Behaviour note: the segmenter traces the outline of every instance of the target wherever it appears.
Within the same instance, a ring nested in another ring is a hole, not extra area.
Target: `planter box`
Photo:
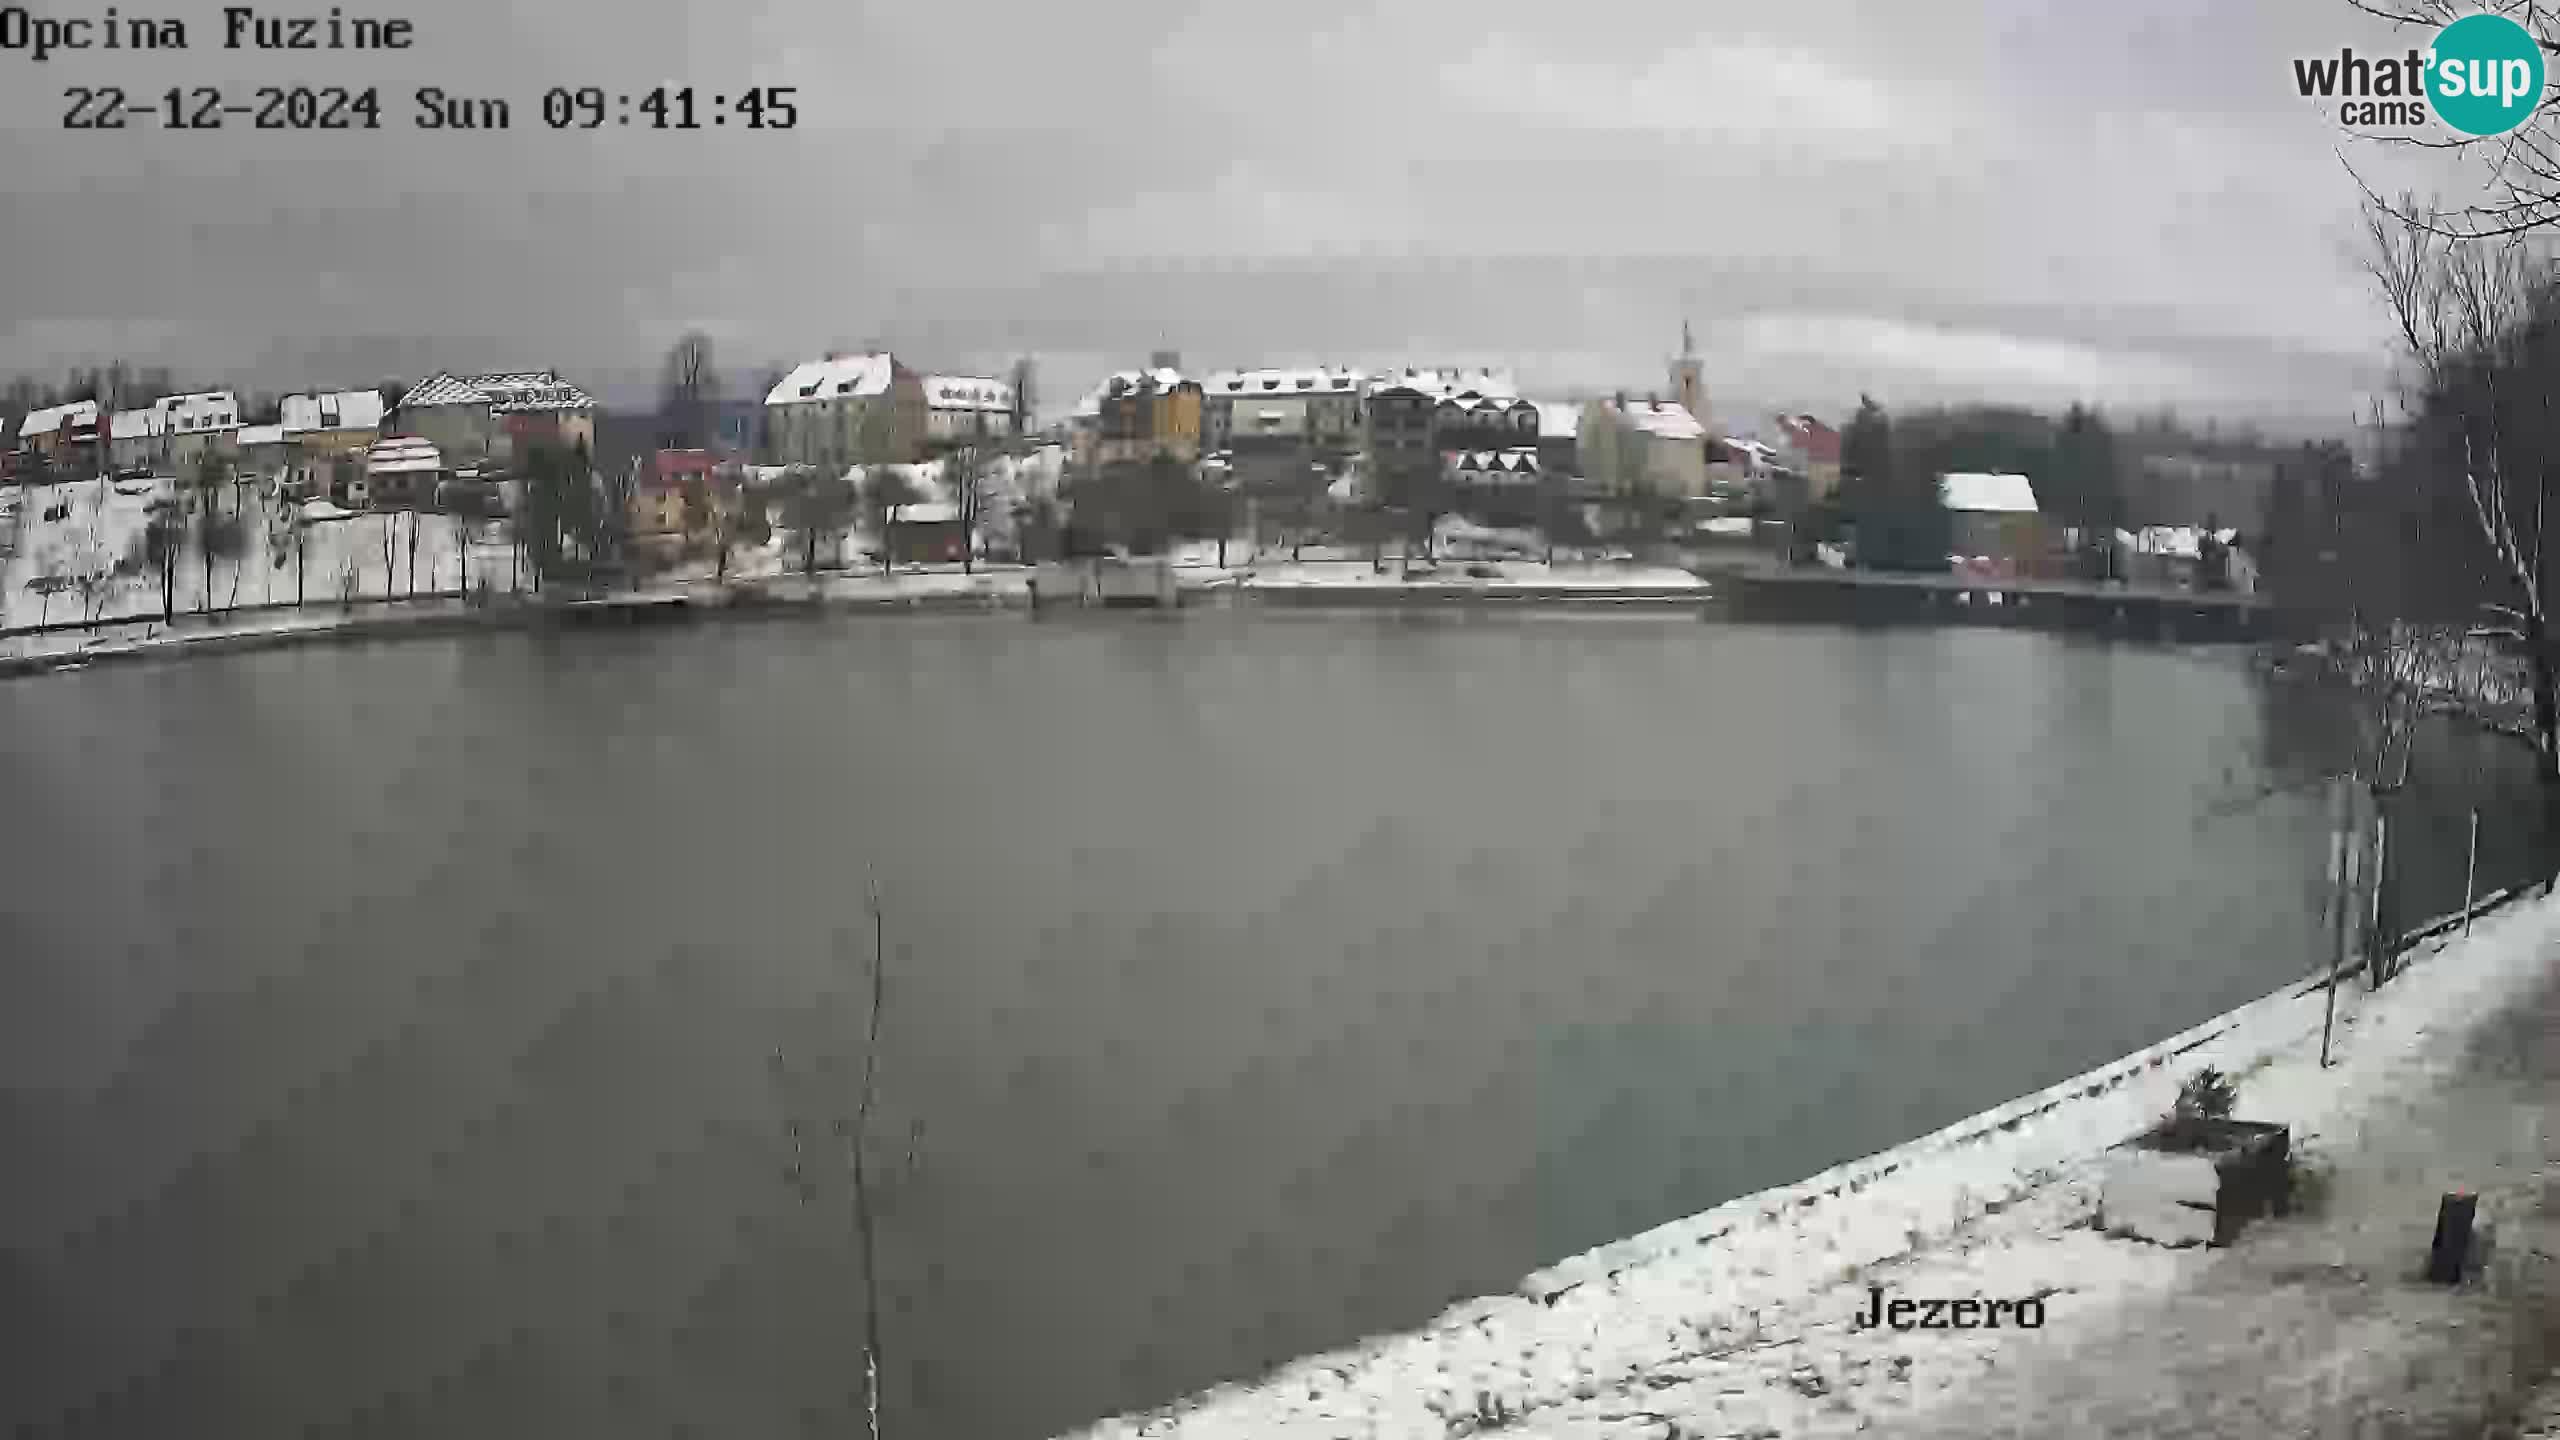
[[[2201,1244],[2228,1246],[2249,1221],[2288,1213],[2290,1197],[2289,1130],[2283,1126],[2242,1120],[2167,1122],[2131,1142],[2112,1160],[2101,1188],[2099,1225],[2105,1233],[2126,1235],[2170,1246]]]

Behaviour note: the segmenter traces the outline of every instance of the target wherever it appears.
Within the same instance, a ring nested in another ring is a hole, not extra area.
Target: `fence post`
[[[2390,957],[2385,953],[2393,937],[2386,936],[2383,927],[2383,908],[2387,855],[2387,816],[2377,810],[2374,823],[2374,840],[2371,860],[2370,895],[2366,922],[2368,936],[2365,956],[2369,990],[2376,988],[2383,982]]]
[[[2463,935],[2467,939],[2471,931],[2476,895],[2476,868],[2479,814],[2475,806],[2469,813],[2469,824],[2463,918]]]
[[[2430,1251],[2426,1278],[2435,1284],[2450,1285],[2460,1282],[2470,1248],[2478,1197],[2469,1191],[2446,1192],[2440,1199],[2439,1213]]]
[[[2330,838],[2330,903],[2324,918],[2330,950],[2327,955],[2320,1065],[2324,1070],[2329,1067],[2337,975],[2344,962],[2349,923],[2347,917],[2352,906],[2349,790],[2351,782],[2343,779],[2332,783],[2332,826]]]

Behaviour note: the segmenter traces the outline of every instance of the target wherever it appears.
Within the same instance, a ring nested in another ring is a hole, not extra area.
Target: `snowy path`
[[[2323,1147],[2336,1161],[2323,1214],[2246,1231],[2234,1248],[2201,1256],[2178,1289],[2132,1302],[2065,1351],[1971,1389],[1965,1415],[1903,1432],[1924,1435],[2473,1435],[2560,1358],[2560,1000],[2560,972],[2547,967],[2535,990],[2474,1026],[2449,1026],[2400,1051],[2387,1031],[2350,1037],[2349,1046],[2386,1046],[2370,1098]],[[2500,1231],[2487,1281],[2448,1292],[2413,1278],[2430,1244],[2436,1196],[2451,1188],[2475,1188]]]
[[[2147,1051],[1892,1151],[1584,1255],[1524,1283],[1521,1294],[1464,1304],[1425,1330],[1294,1363],[1263,1379],[1091,1429],[1091,1436],[1446,1436],[1479,1432],[1566,1437],[2053,1435],[2478,1434],[2484,1416],[2516,1406],[2560,1354],[2554,1221],[2560,1208],[2560,904],[2546,899],[2482,920],[2472,938],[2422,956],[2378,995],[2341,987],[2337,1064],[2320,1069],[2321,994],[2299,984]],[[2109,1149],[2164,1112],[2184,1075],[2207,1063],[2238,1076],[2240,1116],[2291,1124],[2295,1147],[2331,1172],[2318,1212],[2253,1226],[2231,1250],[2173,1249],[2099,1235],[2090,1222]],[[1870,1284],[1907,1297],[2044,1297],[2043,1329],[1910,1332],[1853,1330]],[[2448,1293],[2416,1282],[2439,1192],[2474,1187],[2500,1234],[2488,1281]]]

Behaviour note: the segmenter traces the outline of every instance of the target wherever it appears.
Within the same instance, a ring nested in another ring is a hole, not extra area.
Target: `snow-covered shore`
[[[2537,1212],[2533,1144],[2504,1148],[2427,1111],[2428,1097],[2450,1094],[2478,1029],[2537,997],[2551,1004],[2560,905],[2542,898],[2481,919],[2470,937],[2433,941],[2380,993],[2340,984],[2335,1066],[2321,1069],[2322,987],[2303,981],[2149,1048],[1894,1149],[1580,1255],[1527,1278],[1515,1294],[1463,1303],[1418,1331],[1295,1362],[1263,1378],[1077,1432],[1084,1437],[1450,1436],[1489,1428],[1546,1436],[1800,1436],[1932,1429],[1985,1434],[1984,1396],[2000,1393],[2021,1433],[2157,1433],[2158,1416],[2116,1429],[2092,1421],[2068,1384],[2018,1387],[2040,1372],[2105,1384],[2112,1352],[2220,1356],[2225,1384],[2294,1397],[2293,1421],[2331,1403],[2359,1404],[2344,1357],[2432,1322],[2441,1341],[2448,1294],[2382,1274],[2357,1325],[2321,1321],[2296,1290],[2343,1267],[2417,1263],[2439,1183],[2480,1187],[2485,1216]],[[2234,1250],[2173,1249],[2101,1235],[2091,1224],[2109,1153],[2167,1111],[2182,1079],[2206,1064],[2238,1077],[2239,1116],[2291,1125],[2295,1152],[2333,1170],[2332,1189],[2373,1212],[2260,1222]],[[2043,1328],[1920,1333],[1852,1328],[1872,1285],[1912,1297],[2044,1298]],[[2193,1417],[2271,1400],[2179,1394],[2136,1360],[2115,1384],[2119,1413],[2184,1401]],[[2555,1090],[2532,1118],[2465,1101],[2522,1134],[2554,1135]],[[2247,1273],[2213,1268],[2273,1252],[2328,1258]],[[2243,1301],[2179,1301],[2217,1274]],[[2396,1366],[2360,1378],[2384,1388],[2405,1378]],[[2306,1323],[2318,1338],[2281,1343]]]
[[[475,580],[493,575],[494,609],[474,611],[463,604],[464,565],[452,532],[433,516],[434,547],[421,543],[418,591],[408,592],[405,548],[388,571],[379,564],[378,537],[365,527],[363,545],[347,544],[362,522],[313,527],[308,598],[297,604],[281,569],[216,560],[213,614],[202,613],[204,586],[192,555],[178,570],[176,623],[163,623],[157,592],[137,576],[116,587],[96,624],[80,624],[76,600],[61,600],[45,614],[23,593],[15,629],[0,629],[0,661],[22,670],[48,668],[74,660],[286,643],[294,640],[427,632],[461,623],[503,624],[526,613],[507,545],[473,545],[468,571]],[[1350,601],[1521,599],[1547,604],[1625,598],[1693,599],[1705,594],[1705,583],[1681,570],[1602,564],[1546,566],[1516,561],[1469,576],[1461,566],[1413,576],[1360,563],[1221,567],[1205,555],[1177,557],[1174,578],[1183,592],[1337,598]],[[715,605],[750,600],[870,608],[1028,605],[1030,568],[993,563],[964,574],[958,567],[822,570],[814,577],[770,567],[739,568],[726,577],[666,577],[617,598],[634,601],[681,598]],[[332,566],[336,572],[324,592],[320,574]]]

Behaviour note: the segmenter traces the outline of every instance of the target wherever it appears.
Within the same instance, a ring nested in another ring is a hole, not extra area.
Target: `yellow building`
[[[1098,459],[1101,464],[1142,463],[1164,453],[1188,463],[1200,459],[1204,392],[1200,384],[1172,368],[1162,366],[1145,371],[1116,374],[1104,384],[1098,398]]]

